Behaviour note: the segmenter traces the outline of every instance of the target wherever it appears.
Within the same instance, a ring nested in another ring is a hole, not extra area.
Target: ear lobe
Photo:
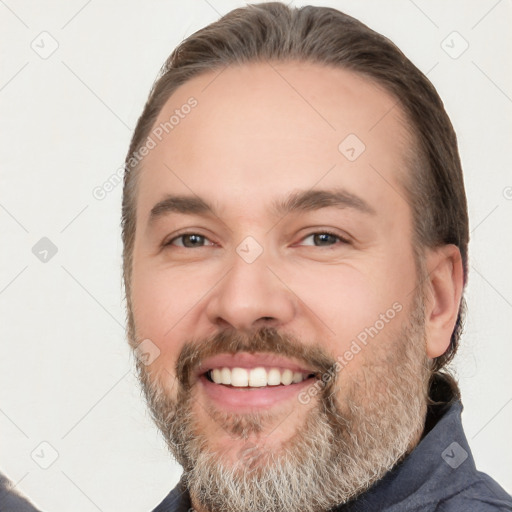
[[[427,338],[427,356],[435,359],[445,353],[449,346],[451,337],[456,323],[463,290],[463,274],[462,259],[458,247],[452,244],[448,244],[434,249],[428,249],[426,255],[426,266],[428,273],[425,284],[427,288],[425,310],[425,326]]]

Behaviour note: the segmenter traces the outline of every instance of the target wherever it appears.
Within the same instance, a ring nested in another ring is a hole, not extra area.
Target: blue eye
[[[174,238],[164,245],[172,245],[180,247],[191,248],[198,247],[202,247],[206,245],[214,245],[211,241],[202,235],[192,233],[190,234],[184,234]]]
[[[337,242],[348,243],[348,241],[338,236],[328,232],[321,232],[317,233],[314,233],[304,238],[301,245],[324,246],[331,246],[336,244]],[[305,242],[308,240],[312,241],[309,243]]]

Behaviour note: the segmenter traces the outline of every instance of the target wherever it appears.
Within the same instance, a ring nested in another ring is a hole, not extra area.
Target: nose
[[[239,330],[249,331],[265,326],[276,328],[288,324],[294,317],[296,310],[296,298],[291,291],[279,277],[275,270],[270,270],[262,256],[250,264],[235,254],[233,265],[218,285],[212,291],[206,311],[210,322],[224,328],[230,327]]]

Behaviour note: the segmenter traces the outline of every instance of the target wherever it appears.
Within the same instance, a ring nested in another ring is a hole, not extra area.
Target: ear
[[[426,250],[426,268],[428,272],[426,277],[425,326],[427,338],[427,354],[429,358],[436,358],[445,353],[449,346],[452,333],[456,322],[463,289],[463,273],[462,260],[458,246],[451,244]]]

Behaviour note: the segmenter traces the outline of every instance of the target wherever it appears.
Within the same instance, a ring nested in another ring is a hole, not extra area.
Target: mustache
[[[205,339],[186,341],[176,362],[175,370],[177,378],[184,390],[189,390],[191,386],[191,377],[200,365],[202,360],[222,353],[235,354],[240,352],[257,353],[269,353],[285,357],[293,358],[306,365],[319,377],[334,367],[336,361],[321,347],[317,345],[306,345],[293,335],[279,332],[276,328],[266,326],[250,332],[243,332],[233,329],[229,329],[216,333]]]

